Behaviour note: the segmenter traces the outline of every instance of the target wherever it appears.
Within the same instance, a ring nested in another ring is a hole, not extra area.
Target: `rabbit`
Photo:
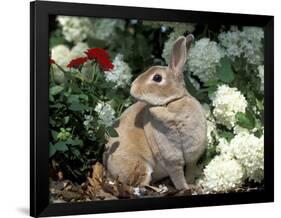
[[[181,36],[174,42],[171,53],[170,62],[167,66],[153,66],[136,78],[131,85],[130,94],[138,101],[124,111],[119,120],[114,127],[118,133],[119,137],[110,138],[106,146],[103,158],[103,162],[107,170],[107,176],[113,178],[117,178],[122,182],[129,184],[136,183],[143,187],[166,177],[170,178],[176,189],[181,190],[190,190],[190,185],[199,171],[197,166],[197,162],[204,152],[206,147],[207,130],[205,117],[203,109],[200,103],[186,91],[183,70],[187,57],[187,51],[191,45],[194,38],[191,34],[186,37]],[[137,174],[137,178],[133,177]]]

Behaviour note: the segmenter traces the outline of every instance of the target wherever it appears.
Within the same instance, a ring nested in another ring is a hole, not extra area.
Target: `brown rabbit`
[[[119,135],[117,138],[110,138],[104,154],[104,164],[110,177],[118,177],[121,182],[128,183],[132,183],[132,180],[143,186],[148,184],[152,181],[156,181],[162,178],[169,176],[175,186],[178,190],[189,189],[188,184],[194,182],[194,177],[197,170],[197,161],[205,150],[206,142],[206,122],[203,110],[199,102],[189,94],[185,87],[183,75],[183,70],[187,57],[187,49],[189,49],[193,40],[193,36],[189,35],[186,37],[181,36],[175,41],[171,52],[171,56],[169,66],[154,66],[150,68],[136,79],[131,86],[131,95],[139,101],[132,105],[123,113],[115,127]],[[137,179],[133,177],[138,173]]]

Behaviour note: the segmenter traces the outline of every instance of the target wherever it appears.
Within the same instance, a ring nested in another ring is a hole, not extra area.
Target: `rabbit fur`
[[[181,36],[174,43],[171,53],[170,62],[168,66],[153,66],[136,78],[131,87],[130,93],[138,101],[123,112],[119,120],[114,126],[119,136],[114,138],[110,138],[103,156],[103,161],[107,171],[107,176],[114,178],[118,177],[119,181],[129,184],[135,183],[141,186],[149,185],[150,183],[169,176],[176,189],[181,190],[189,189],[198,171],[197,163],[204,151],[206,146],[206,121],[204,113],[200,103],[193,97],[188,92],[185,87],[183,74],[183,70],[187,57],[187,51],[190,47],[193,40],[193,35],[188,35],[187,37]]]

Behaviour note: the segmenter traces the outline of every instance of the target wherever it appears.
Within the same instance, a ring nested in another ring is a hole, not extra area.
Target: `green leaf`
[[[88,96],[85,94],[80,94],[79,97],[82,101],[83,100],[88,101]]]
[[[99,138],[104,138],[105,133],[105,129],[103,125],[101,125],[100,127],[99,125],[98,131],[97,129],[96,136]]]
[[[68,116],[64,117],[63,121],[64,119],[64,124],[67,124],[69,122],[70,118],[71,117]]]
[[[57,85],[50,88],[50,95],[53,96],[58,94],[63,91],[64,87]]]
[[[64,38],[62,34],[62,30],[60,28],[56,29],[57,30],[51,32],[50,34],[49,41],[49,48],[52,48],[57,45],[64,44],[65,44],[65,42]]]
[[[49,102],[54,102],[55,100],[53,96],[49,94]]]
[[[260,100],[256,99],[257,108],[261,111],[265,110],[264,109],[264,107],[263,100],[259,101]]]
[[[238,112],[236,115],[237,124],[242,127],[245,128],[249,129],[253,129],[255,126],[255,120],[253,116],[249,113],[245,114],[241,112]]]
[[[54,140],[58,140],[57,139],[58,132],[54,130],[51,130],[51,133]]]
[[[218,86],[217,85],[219,81],[217,80],[211,79],[209,80],[204,83],[204,87],[214,86]]]
[[[56,150],[60,151],[64,151],[68,150],[68,148],[65,142],[61,141],[57,143],[54,145],[54,146]]]
[[[65,106],[63,105],[65,104],[60,103],[57,103],[49,105],[50,108],[55,108],[59,109]]]
[[[78,158],[82,155],[81,154],[79,150],[75,148],[71,148],[71,152]]]
[[[70,110],[75,111],[82,111],[88,109],[89,109],[89,107],[85,105],[75,102],[73,102],[69,107]]]
[[[109,136],[112,137],[118,137],[118,133],[117,132],[113,127],[109,126],[110,127],[106,127],[106,131]]]
[[[69,95],[67,98],[67,102],[71,104],[72,103],[79,103],[79,95]]]
[[[194,96],[195,94],[196,96],[197,90],[196,89],[191,82],[189,77],[187,76],[185,76],[185,81],[184,79],[187,90],[191,93],[190,94]]]
[[[225,58],[222,58],[220,62],[220,66],[217,68],[218,78],[222,81],[226,83],[229,83],[233,81],[234,79],[234,74],[231,67],[231,63],[229,59]]]
[[[208,88],[208,95],[211,96],[216,92],[218,87],[214,86],[210,86],[212,87]]]
[[[78,145],[82,145],[83,143],[83,141],[79,139],[69,139],[65,141],[65,143],[73,146]]]
[[[54,147],[51,143],[49,146],[49,157],[51,157],[55,154],[57,150],[56,151],[55,145]]]
[[[234,139],[234,134],[231,132],[226,131],[222,131],[220,134],[220,136],[224,138],[228,141],[230,141],[233,137]]]

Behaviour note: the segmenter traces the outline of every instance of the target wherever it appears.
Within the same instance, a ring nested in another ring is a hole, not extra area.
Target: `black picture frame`
[[[81,214],[147,210],[222,205],[267,202],[274,202],[274,196],[274,96],[274,17],[270,16],[191,11],[183,10],[157,9],[146,8],[70,3],[40,1],[30,2],[30,105],[30,207],[30,215],[35,217],[40,216],[51,216]],[[49,204],[48,145],[48,128],[49,123],[48,110],[48,94],[49,90],[48,83],[48,17],[51,15],[64,15],[115,18],[129,18],[151,20],[174,21],[185,21],[199,23],[244,25],[255,26],[259,26],[264,28],[265,78],[265,89],[264,93],[265,103],[265,154],[264,158],[265,166],[265,171],[264,190],[241,193],[217,194],[191,196],[187,197],[152,198],[128,200],[116,200],[75,203]]]

